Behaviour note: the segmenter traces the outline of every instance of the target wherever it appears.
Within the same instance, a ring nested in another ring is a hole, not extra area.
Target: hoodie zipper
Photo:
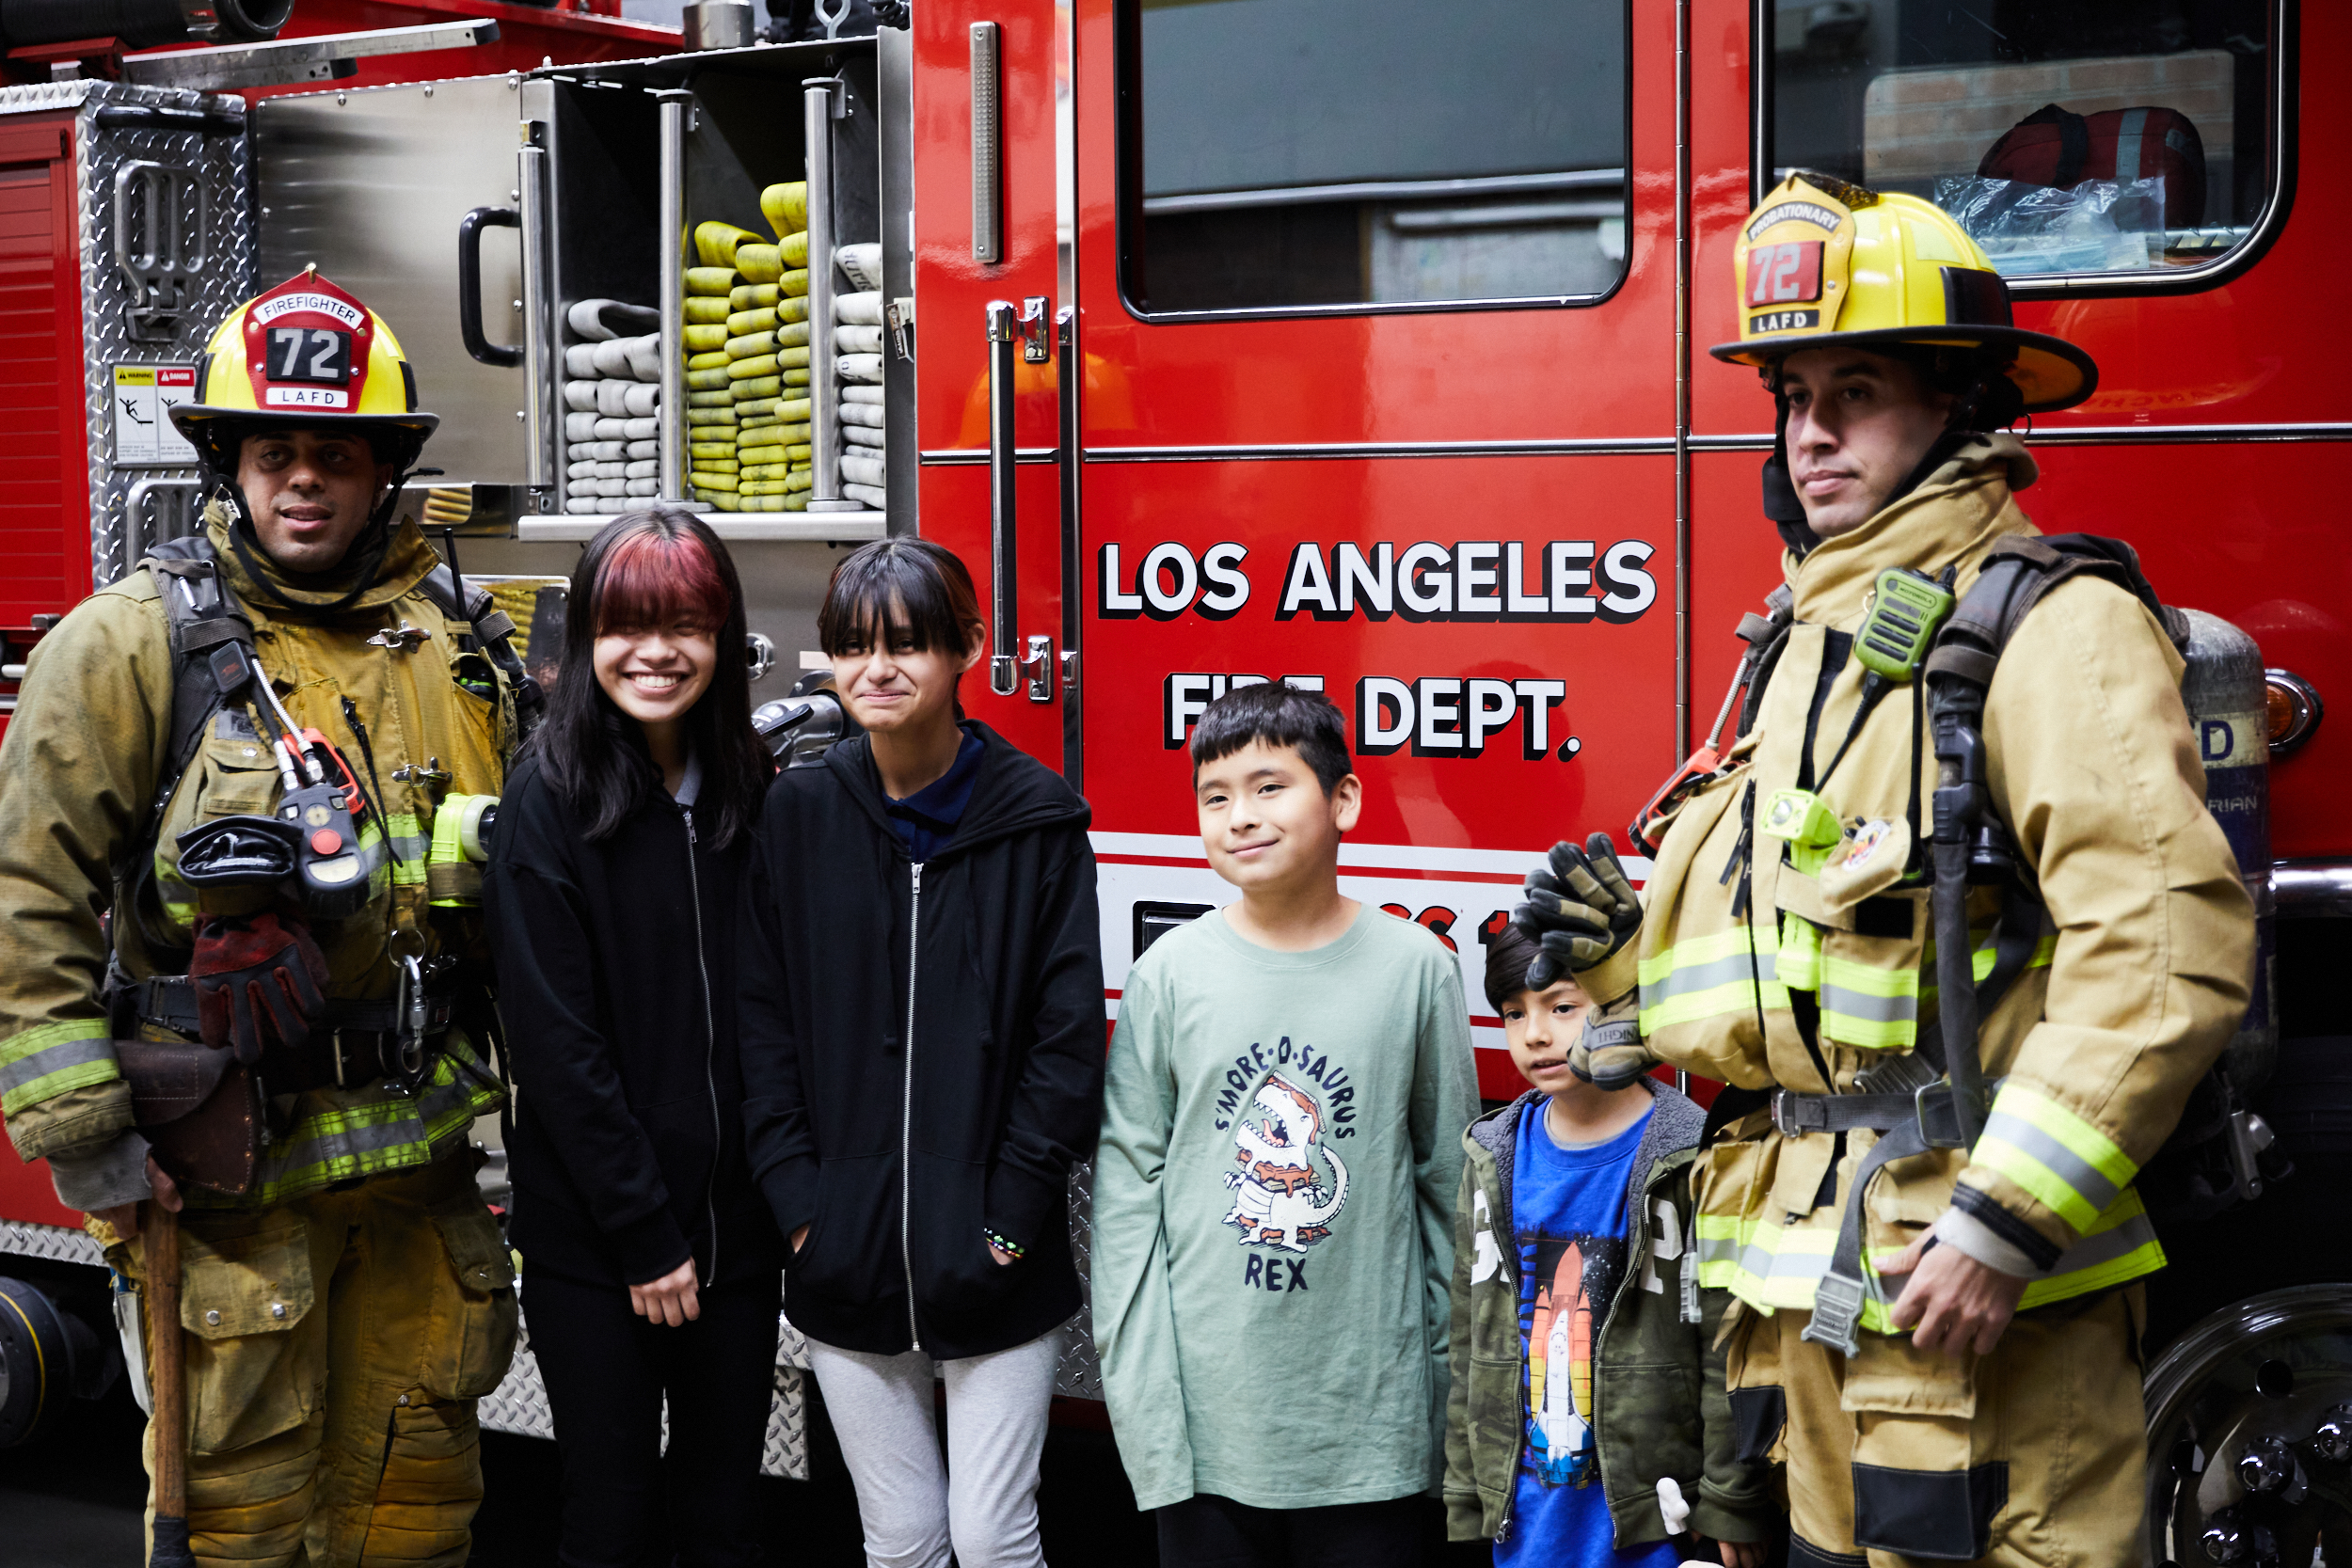
[[[719,1259],[720,1240],[715,1212],[715,1187],[720,1155],[723,1143],[723,1126],[715,1082],[715,1025],[699,896],[699,882],[696,856],[698,839],[691,805],[680,807],[689,847],[687,862],[694,915],[698,966],[706,1024],[706,1083],[713,1117],[714,1139],[712,1174],[706,1190],[706,1212],[711,1238],[710,1259],[703,1288],[709,1289],[716,1275]]]
[[[912,1074],[917,974],[919,959],[919,914],[923,862],[914,862],[912,867],[909,939],[909,963],[905,1037],[903,1043],[903,1082],[901,1144],[901,1251],[903,1275],[908,1299],[908,1319],[913,1350],[921,1352],[913,1286],[911,1254],[911,1163]]]

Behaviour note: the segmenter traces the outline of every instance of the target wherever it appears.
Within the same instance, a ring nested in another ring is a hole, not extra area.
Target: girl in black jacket
[[[869,1562],[929,1568],[1019,1568],[1040,1564],[1035,1506],[1038,1463],[1064,1323],[1081,1305],[1069,1243],[1066,1186],[1071,1163],[1090,1153],[1100,1115],[1105,1029],[1089,807],[1059,778],[980,723],[960,722],[957,681],[982,657],[986,641],[968,573],[955,555],[926,540],[894,539],[861,546],[836,568],[818,626],[842,700],[866,733],[831,748],[821,768],[785,770],[771,788],[750,879],[741,974],[746,1123],[753,1171],[791,1249],[785,1290],[857,1489]],[[946,1384],[949,1462],[942,1476],[933,1424],[933,1373]]]
[[[559,1561],[570,1568],[672,1563],[715,1568],[758,1563],[755,1491],[777,1346],[782,1245],[745,1163],[732,928],[769,763],[749,721],[743,598],[724,545],[691,514],[662,509],[618,517],[591,541],[572,578],[564,659],[547,722],[510,781],[496,822],[485,893],[517,1094],[510,1154],[514,1242],[524,1257],[523,1302],[564,1464]],[[660,1460],[663,1396],[671,1419],[667,1462]]]

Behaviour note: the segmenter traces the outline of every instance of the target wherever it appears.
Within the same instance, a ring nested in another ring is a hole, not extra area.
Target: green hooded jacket
[[[1656,1104],[1634,1160],[1627,1198],[1628,1268],[1604,1321],[1595,1355],[1593,1417],[1601,1480],[1619,1550],[1668,1538],[1658,1488],[1661,1477],[1674,1480],[1691,1512],[1685,1528],[1711,1539],[1746,1542],[1766,1538],[1778,1513],[1768,1465],[1738,1461],[1721,1352],[1712,1342],[1728,1293],[1685,1284],[1685,1266],[1693,1263],[1689,1171],[1703,1131],[1704,1111],[1669,1086],[1645,1080]],[[1542,1107],[1546,1097],[1534,1090],[1476,1120],[1462,1135],[1465,1159],[1457,1205],[1443,1495],[1453,1541],[1505,1536],[1525,1429],[1525,1370],[1519,1318],[1519,1262],[1513,1220],[1513,1164],[1520,1117]]]

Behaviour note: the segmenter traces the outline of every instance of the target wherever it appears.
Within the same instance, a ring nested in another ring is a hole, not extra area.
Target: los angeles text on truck
[[[2352,551],[2328,483],[2352,434],[2318,316],[2352,219],[2320,172],[2352,153],[2329,62],[2352,48],[2352,17],[2280,0],[2131,9],[2068,6],[1472,0],[1434,10],[1387,0],[937,0],[866,35],[682,54],[673,35],[590,17],[571,41],[370,57],[360,77],[258,80],[119,62],[0,90],[11,495],[0,506],[2,677],[84,593],[190,525],[196,470],[161,416],[230,306],[312,264],[394,320],[442,428],[413,505],[534,633],[562,611],[553,579],[605,516],[649,498],[702,504],[742,562],[755,645],[791,757],[811,758],[837,719],[805,669],[821,585],[842,545],[918,531],[972,562],[993,624],[988,680],[966,683],[970,710],[1065,775],[1093,803],[1109,1018],[1127,965],[1159,934],[1223,901],[1184,807],[1183,741],[1204,704],[1237,683],[1279,679],[1326,690],[1344,712],[1369,804],[1344,853],[1345,890],[1426,926],[1461,957],[1487,1095],[1512,1085],[1479,976],[1526,871],[1564,831],[1622,830],[1671,773],[1708,742],[1782,544],[1758,503],[1771,400],[1704,347],[1740,335],[1725,278],[1748,213],[1791,169],[1928,198],[1953,215],[2007,280],[2018,325],[2078,344],[2100,367],[2092,397],[2021,428],[2042,471],[2023,508],[2132,543],[2159,594],[2247,633],[2259,657],[2192,659],[2187,692],[2209,787],[2263,919],[2256,999],[2228,1057],[2235,1100],[2199,1111],[2217,1212],[2159,1222],[2170,1266],[2152,1283],[2149,1515],[2157,1560],[2238,1561],[2263,1528],[2289,1554],[2314,1528],[2294,1470],[2352,1458],[2330,1415],[2352,1392],[2327,1346],[2352,1320],[2352,1245],[2329,1198],[2352,1138],[2352,1048],[2344,1044],[2352,831],[2332,804],[2352,741],[2324,712],[2352,680]],[[0,1247],[65,1264],[94,1257],[34,1166],[0,1172]],[[747,394],[800,408],[807,436],[772,461],[700,436]],[[1812,309],[1802,246],[1750,279],[1794,313]],[[485,1420],[544,1431],[524,1356]],[[798,1370],[783,1368],[771,1466],[798,1465]],[[711,222],[750,232],[718,258],[664,241]],[[600,356],[580,323],[611,320],[646,351]],[[802,181],[808,207],[779,225],[761,195]],[[1097,1390],[1082,1337],[1062,1389]]]

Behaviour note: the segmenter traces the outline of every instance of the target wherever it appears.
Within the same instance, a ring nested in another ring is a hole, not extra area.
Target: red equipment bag
[[[1979,166],[1977,176],[2067,189],[2086,180],[2130,182],[2160,177],[2165,181],[2164,222],[2167,228],[2198,228],[2204,220],[2206,169],[2201,139],[2193,122],[2176,110],[2149,106],[2106,111],[2085,117],[2050,103],[2017,124],[1994,142]]]

